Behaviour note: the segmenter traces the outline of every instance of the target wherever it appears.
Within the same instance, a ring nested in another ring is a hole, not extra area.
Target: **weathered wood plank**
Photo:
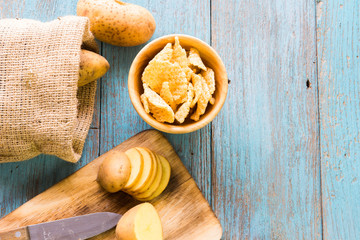
[[[213,138],[213,207],[220,218],[224,229],[224,239],[321,239],[320,184],[319,134],[317,99],[315,14],[315,3],[309,0],[248,1],[244,0],[232,0],[226,1],[212,0],[212,44],[224,60],[231,81],[227,101],[212,126]],[[307,80],[311,83],[311,87],[307,87]]]
[[[318,49],[320,114],[321,150],[321,164],[323,224],[324,239],[360,239],[360,234],[360,204],[360,164],[359,160],[360,154],[360,61],[360,8],[358,0],[339,1],[335,0],[326,0],[317,2]]]
[[[142,130],[150,128],[139,116],[134,109],[128,96],[127,82],[128,72],[132,61],[138,52],[143,46],[139,46],[130,48],[124,48],[116,47],[104,44],[103,53],[110,63],[111,69],[106,78],[102,81],[101,92],[101,153],[105,152]],[[205,41],[210,42],[210,5],[209,1],[150,1],[141,0],[143,1],[126,1],[128,2],[138,4],[150,10],[154,16],[157,24],[157,29],[152,39],[168,34],[177,33],[182,33],[192,35],[200,38]],[[166,135],[195,180],[209,202],[210,201],[211,185],[211,154],[210,150],[211,144],[211,136],[210,125],[192,134],[177,135],[166,134]]]
[[[25,162],[0,164],[0,217],[4,216],[31,198],[58,182],[89,162],[99,156],[99,129],[91,129],[87,138],[82,159],[76,164],[66,162],[55,157],[43,155]],[[30,18],[45,21],[49,21],[65,15],[76,14],[76,8],[77,0],[69,0],[65,1],[57,0],[16,0],[14,1],[0,0],[0,18]]]

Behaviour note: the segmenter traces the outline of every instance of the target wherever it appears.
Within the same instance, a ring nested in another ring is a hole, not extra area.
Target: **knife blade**
[[[32,225],[4,232],[0,232],[0,240],[48,240],[83,240],[97,235],[115,227],[122,215],[109,212],[101,212],[79,216],[43,223]]]

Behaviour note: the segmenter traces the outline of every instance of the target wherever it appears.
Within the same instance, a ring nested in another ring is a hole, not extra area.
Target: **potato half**
[[[163,240],[163,235],[162,226],[160,218],[155,208],[149,203],[143,203],[134,207],[128,211],[122,216],[117,225],[116,230],[116,238],[119,240]]]
[[[99,168],[98,175],[97,179],[100,185],[107,191],[112,193],[120,191],[124,187],[128,180],[130,175],[131,169],[131,165],[129,160],[125,153],[117,151],[112,152],[108,153]]]

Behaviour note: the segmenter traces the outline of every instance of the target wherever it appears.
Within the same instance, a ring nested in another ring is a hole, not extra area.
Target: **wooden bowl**
[[[188,35],[175,34],[173,35],[167,35],[154,40],[145,46],[136,56],[130,68],[128,79],[128,88],[131,101],[135,109],[145,122],[157,129],[164,132],[176,134],[187,133],[195,131],[203,127],[212,121],[219,112],[225,101],[228,88],[228,80],[225,67],[221,59],[214,49],[202,40]],[[193,47],[199,51],[204,64],[214,70],[216,83],[215,82],[216,89],[213,95],[215,99],[215,104],[213,105],[209,104],[204,115],[200,117],[199,121],[194,121],[188,118],[181,124],[172,123],[174,124],[157,122],[150,114],[146,113],[139,96],[144,92],[141,79],[142,74],[149,61],[159,52],[164,48],[166,44],[170,42],[174,44],[175,36],[178,36],[181,46],[187,50]]]

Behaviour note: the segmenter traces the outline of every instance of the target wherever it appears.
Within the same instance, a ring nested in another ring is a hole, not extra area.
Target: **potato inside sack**
[[[109,70],[110,66],[108,62],[105,58],[98,54],[87,50],[82,49],[80,53],[80,65],[79,74],[78,87],[83,86],[102,77]]]
[[[155,208],[149,203],[143,203],[134,207],[129,210],[122,216],[117,225],[116,230],[116,238],[119,240],[163,240],[163,233],[161,221],[159,216]]]
[[[112,193],[117,192],[123,189],[127,182],[130,176],[131,168],[131,164],[128,158],[125,153],[117,151],[112,152],[108,153],[99,168],[97,180],[102,187],[107,191]]]
[[[148,41],[154,33],[156,26],[155,20],[150,12],[146,9],[138,5],[127,3],[117,0],[79,0],[77,6],[77,15],[88,17],[90,21],[90,30],[98,40],[117,46],[134,46],[142,44]]]

